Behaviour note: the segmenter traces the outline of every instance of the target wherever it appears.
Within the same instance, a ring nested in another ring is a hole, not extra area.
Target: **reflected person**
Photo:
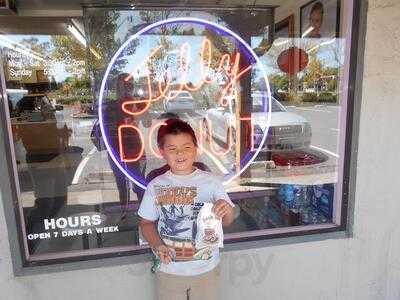
[[[140,122],[144,122],[145,116],[139,117],[129,115],[122,111],[122,103],[128,100],[132,100],[133,83],[132,80],[124,80],[130,75],[126,73],[122,73],[118,75],[116,85],[116,100],[106,103],[105,112],[105,117],[106,127],[108,130],[108,139],[111,146],[114,150],[116,154],[119,148],[118,133],[118,126],[125,124],[134,125],[138,127]],[[122,212],[125,213],[127,209],[129,200],[130,185],[129,180],[113,161],[109,153],[108,154],[108,159],[114,176],[118,190],[120,203]],[[121,138],[125,153],[128,156],[134,156],[139,153],[143,142],[138,134],[131,132],[128,134],[124,134]],[[139,160],[132,162],[122,162],[123,167],[136,177],[144,178],[144,176],[146,165],[146,157],[144,152],[142,156]],[[145,190],[133,183],[133,191],[136,193],[138,201],[141,201]]]

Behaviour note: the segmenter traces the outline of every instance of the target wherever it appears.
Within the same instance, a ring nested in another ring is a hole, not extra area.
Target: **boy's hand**
[[[222,218],[226,215],[231,212],[232,208],[230,204],[226,201],[222,199],[220,199],[216,201],[213,206],[212,211],[216,216]]]
[[[159,246],[154,247],[154,249],[157,255],[159,256],[161,263],[167,264],[171,262],[172,260],[170,249],[165,245],[157,245]]]

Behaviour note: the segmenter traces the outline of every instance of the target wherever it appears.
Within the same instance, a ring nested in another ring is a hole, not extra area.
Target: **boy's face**
[[[193,172],[193,164],[197,156],[197,148],[194,143],[190,134],[185,133],[181,133],[176,135],[171,134],[167,134],[164,138],[164,142],[163,146],[160,150],[161,155],[162,155],[171,169],[172,173],[179,175],[187,175]]]

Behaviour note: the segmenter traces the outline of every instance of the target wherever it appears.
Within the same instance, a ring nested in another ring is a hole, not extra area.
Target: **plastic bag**
[[[212,211],[213,203],[204,203],[203,207],[201,208],[197,217],[197,224],[196,245],[196,249],[200,249],[205,247],[214,248],[223,248],[223,235],[222,222],[221,218],[217,217]]]

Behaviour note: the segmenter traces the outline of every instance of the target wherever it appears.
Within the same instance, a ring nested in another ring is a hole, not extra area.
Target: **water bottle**
[[[294,202],[294,186],[290,184],[284,184],[282,188],[282,196],[283,204],[287,210],[288,209],[293,208]]]

